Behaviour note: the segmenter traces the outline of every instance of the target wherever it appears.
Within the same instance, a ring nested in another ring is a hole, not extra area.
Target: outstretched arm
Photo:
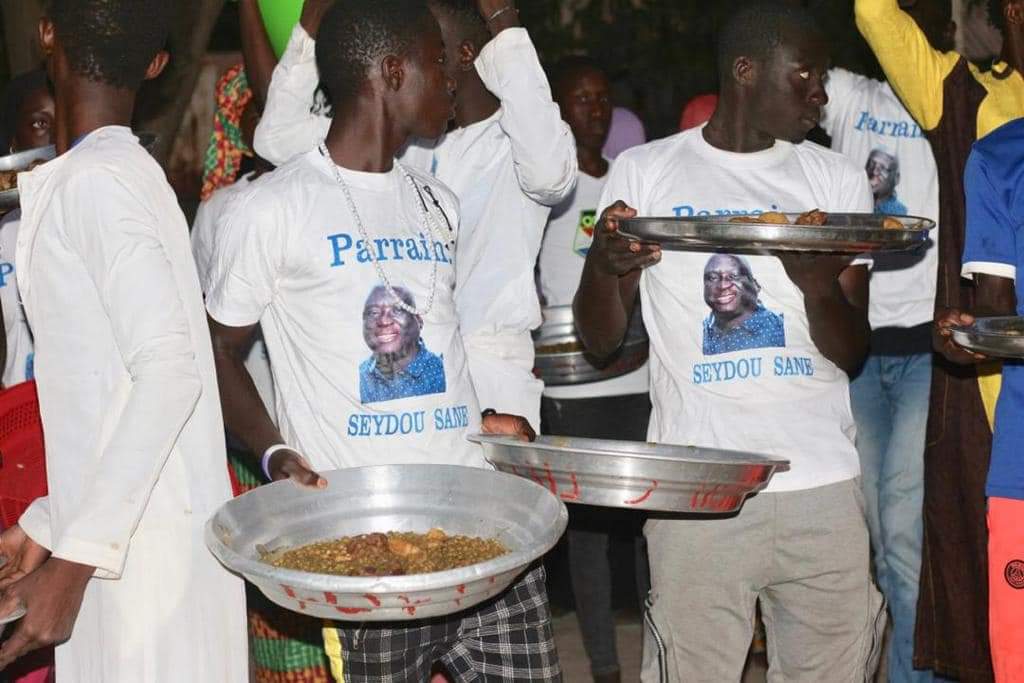
[[[913,117],[924,130],[932,130],[940,123],[943,109],[943,83],[961,57],[954,52],[944,53],[933,48],[912,17],[900,8],[899,0],[855,0],[856,24],[882,66],[889,82]]]

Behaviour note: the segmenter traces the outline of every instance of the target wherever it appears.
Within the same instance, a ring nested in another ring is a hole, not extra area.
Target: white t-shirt
[[[544,235],[539,258],[539,281],[541,293],[547,306],[564,306],[571,305],[579,284],[586,256],[591,244],[597,215],[596,210],[607,175],[598,179],[580,170],[575,189],[564,201],[552,210]],[[544,396],[557,399],[589,398],[644,393],[649,391],[649,371],[646,362],[641,368],[621,376],[607,380],[577,385],[545,387]]]
[[[455,283],[454,245],[459,223],[455,200],[450,191],[434,179],[412,169],[415,190],[396,166],[388,173],[365,173],[339,169],[352,194],[368,240],[364,240],[335,176],[332,163],[315,149],[280,167],[230,204],[212,266],[206,306],[214,319],[231,327],[260,323],[272,361],[279,425],[285,439],[319,469],[416,462],[486,466],[481,449],[465,439],[467,432],[479,430],[479,409],[467,370],[453,294]],[[382,284],[371,258],[375,257],[395,288],[405,288],[421,311],[428,305],[435,266],[434,303],[422,319],[395,308],[392,297],[377,289]],[[425,227],[421,206],[428,206],[440,234],[436,236]]]
[[[210,271],[217,243],[218,228],[226,219],[225,209],[233,198],[241,194],[249,188],[253,182],[249,176],[241,176],[231,185],[219,189],[198,207],[191,233],[191,243],[200,283],[204,292],[208,291]],[[273,418],[275,412],[275,401],[273,380],[266,346],[261,332],[257,332],[253,339],[245,359],[244,364],[252,379],[265,406]]]
[[[549,208],[565,198],[576,180],[577,166],[574,138],[551,97],[549,85],[527,31],[521,28],[505,29],[483,47],[474,65],[485,86],[501,101],[499,111],[482,121],[451,131],[436,142],[421,141],[407,147],[401,160],[436,177],[453,191],[459,200],[462,219],[456,298],[463,334],[467,336],[526,335],[542,322],[533,273]],[[315,60],[315,42],[297,25],[273,75],[265,110],[255,134],[255,148],[263,158],[279,164],[316,146],[326,134],[331,120],[312,111],[313,94],[319,81]]]
[[[32,334],[22,305],[16,278],[15,254],[20,217],[20,210],[16,209],[6,214],[0,221],[0,299],[3,309],[3,319],[7,345],[7,358],[2,377],[3,385],[8,387],[34,378],[34,346]]]
[[[914,215],[937,220],[939,211],[939,191],[937,169],[930,143],[888,84],[837,68],[830,71],[827,86],[829,102],[825,107],[822,126],[833,139],[833,149],[846,155],[868,172],[877,188],[874,205],[876,212],[889,215]],[[931,232],[932,244],[918,252],[875,255],[872,269],[869,314],[872,327],[911,327],[933,320],[937,278],[939,229]]]
[[[780,259],[765,255],[735,257],[705,252],[665,252],[660,263],[645,270],[640,282],[644,321],[651,340],[651,387],[653,410],[648,439],[658,442],[714,447],[775,455],[790,459],[793,469],[772,478],[770,491],[800,490],[857,477],[860,468],[854,444],[855,427],[850,407],[847,374],[822,355],[812,341],[802,293],[786,274]],[[817,207],[825,211],[856,212],[871,210],[866,175],[844,156],[808,142],[797,145],[779,141],[769,150],[748,154],[724,152],[707,144],[699,127],[625,152],[616,160],[599,204],[600,211],[620,198],[644,216],[732,215],[768,211],[801,211]],[[738,307],[750,315],[740,326],[721,330],[706,298],[730,317]]]

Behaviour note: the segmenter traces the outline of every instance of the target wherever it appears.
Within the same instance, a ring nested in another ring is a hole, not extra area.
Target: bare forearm
[[[226,427],[230,433],[243,442],[256,457],[260,457],[270,446],[283,443],[283,438],[269,415],[253,381],[241,358],[233,352],[215,349],[215,358],[222,409]]]
[[[574,316],[577,328],[584,345],[589,352],[599,358],[606,358],[615,352],[621,344],[625,334],[639,283],[640,271],[618,276],[601,272],[588,261],[585,267],[574,302]]]
[[[278,63],[263,23],[257,0],[241,0],[239,8],[240,16],[242,50],[248,82],[261,107],[265,103],[273,71]]]
[[[805,294],[805,304],[812,341],[822,354],[851,376],[858,370],[869,350],[871,332],[866,311],[850,303],[837,280],[830,289],[817,296]]]

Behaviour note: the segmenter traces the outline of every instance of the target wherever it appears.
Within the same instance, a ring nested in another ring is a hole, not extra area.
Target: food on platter
[[[509,553],[508,549],[498,540],[450,534],[436,528],[424,533],[402,532],[372,533],[317,542],[293,548],[279,550],[263,555],[262,560],[271,566],[320,574],[347,576],[398,576],[446,571],[487,561]]]

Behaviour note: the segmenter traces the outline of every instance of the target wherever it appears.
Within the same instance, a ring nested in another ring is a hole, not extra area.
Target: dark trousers
[[[634,539],[638,603],[642,605],[650,588],[650,582],[646,548],[642,531],[645,516],[640,512],[583,505],[570,505],[569,529],[567,534],[571,585],[584,644],[594,676],[619,671],[612,606],[612,577],[608,552],[610,538],[621,536]],[[647,393],[603,398],[558,399],[542,398],[542,433],[557,436],[570,436],[637,441],[645,441],[650,412],[650,402]]]

